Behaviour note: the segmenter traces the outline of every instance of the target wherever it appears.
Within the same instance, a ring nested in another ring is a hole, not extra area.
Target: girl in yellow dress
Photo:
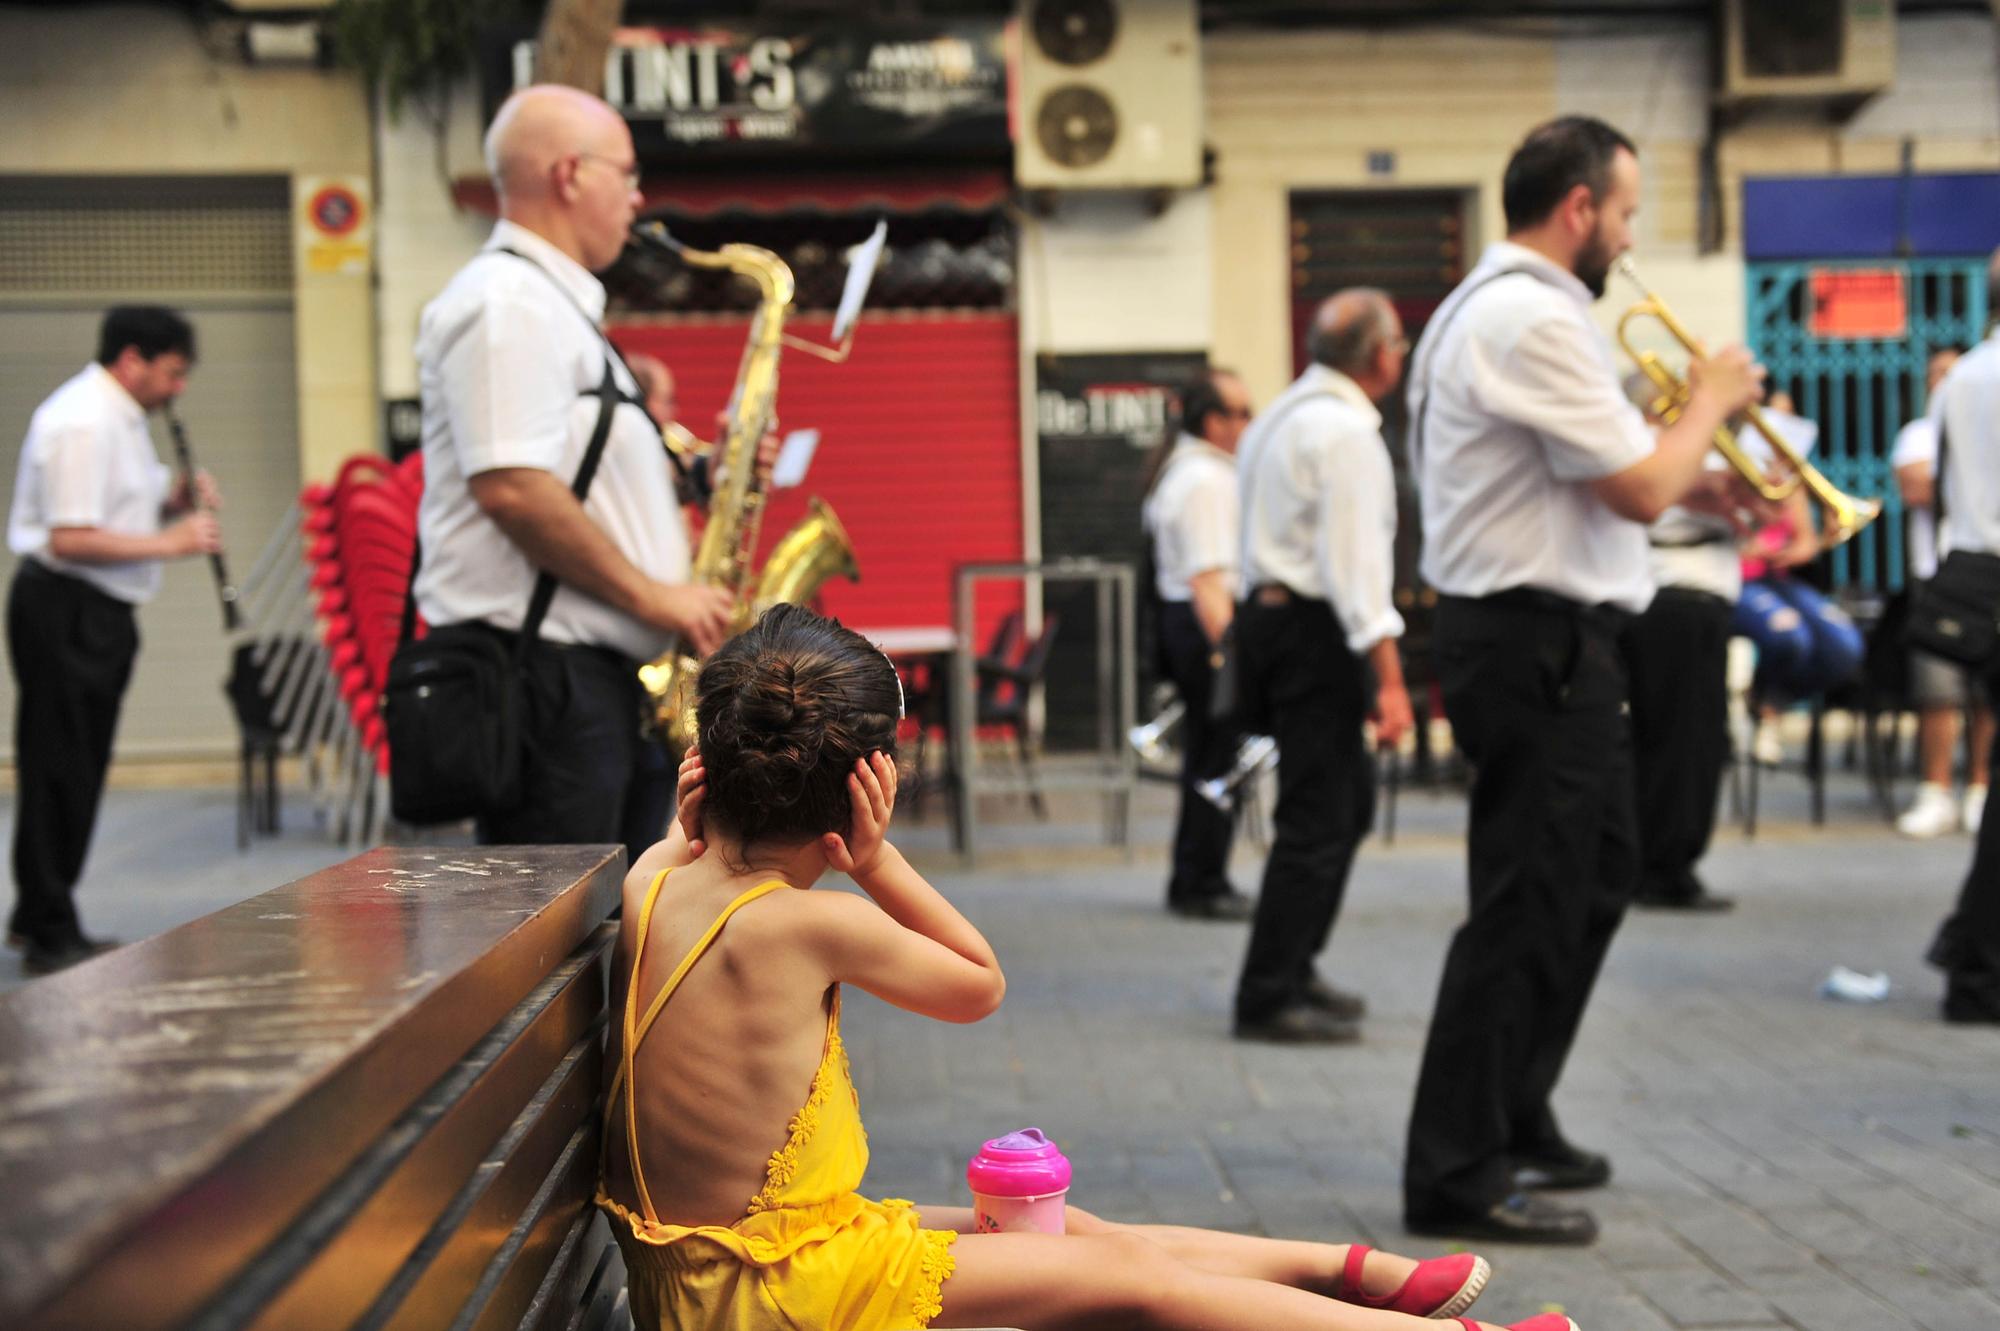
[[[1292,1242],[1172,1227],[1111,1224],[1071,1206],[1065,1234],[975,1233],[969,1208],[930,1208],[858,1195],[869,1152],[839,1030],[841,985],[850,983],[904,1009],[949,1022],[977,1022],[999,1006],[1006,982],[987,940],[885,840],[898,782],[892,755],[903,699],[894,667],[865,639],[804,609],[780,604],[706,662],[696,688],[699,747],[680,768],[681,813],[667,839],[644,854],[627,877],[616,976],[605,1155],[598,1193],[625,1256],[634,1322],[643,1331],[906,1331],[929,1327],[1145,1327],[1256,1331],[1279,1327],[1390,1331],[1460,1314],[1486,1284],[1487,1263],[1469,1253],[1420,1263],[1360,1246]],[[807,890],[830,869],[851,879],[862,893]],[[1518,1325],[1518,1331],[1576,1331],[1566,1317],[1553,1313]]]

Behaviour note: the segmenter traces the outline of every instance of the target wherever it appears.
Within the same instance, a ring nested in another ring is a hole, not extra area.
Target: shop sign
[[[1866,268],[1812,268],[1808,274],[1809,308],[1808,329],[1816,338],[1854,340],[1898,340],[1907,336],[1908,314],[1903,270]]]
[[[628,26],[618,29],[606,63],[603,96],[627,119],[642,163],[780,158],[802,152],[1003,154],[1008,148],[1003,20],[995,19],[873,21],[833,27],[794,26],[775,19],[753,26]],[[497,44],[483,74],[488,120],[505,94],[533,79],[534,41],[526,37]]]

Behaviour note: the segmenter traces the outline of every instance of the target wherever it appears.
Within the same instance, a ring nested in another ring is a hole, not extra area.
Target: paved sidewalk
[[[1785,776],[1766,781],[1766,824],[1754,844],[1725,826],[1707,868],[1711,887],[1742,902],[1732,915],[1690,918],[1634,913],[1618,938],[1558,1100],[1574,1139],[1611,1152],[1619,1177],[1594,1198],[1606,1235],[1590,1250],[1489,1249],[1497,1275],[1478,1313],[1505,1322],[1560,1301],[1587,1331],[1790,1328],[1806,1331],[1993,1331],[2000,1326],[2000,1030],[1947,1027],[1935,1018],[1939,979],[1919,958],[1970,857],[1963,836],[1922,844],[1899,840],[1866,807],[1857,782],[1835,780],[1828,829],[1804,826],[1802,782]],[[1330,976],[1369,995],[1368,1041],[1346,1049],[1298,1050],[1237,1044],[1227,1037],[1229,1000],[1245,927],[1173,921],[1159,908],[1164,860],[1150,848],[1131,861],[1095,846],[1096,823],[1048,826],[994,819],[981,870],[952,868],[935,821],[900,838],[995,942],[1011,984],[1001,1013],[971,1028],[930,1023],[853,994],[844,1023],[874,1149],[869,1192],[962,1203],[962,1162],[980,1139],[1031,1123],[1055,1135],[1077,1164],[1073,1201],[1108,1215],[1376,1244],[1420,1254],[1444,1248],[1401,1234],[1397,1183],[1403,1128],[1438,968],[1463,904],[1463,802],[1454,795],[1404,795],[1398,843],[1365,847],[1326,965]],[[236,856],[230,792],[123,792],[112,795],[82,900],[89,927],[134,939],[344,857],[302,829]],[[1817,999],[1815,986],[1835,962],[1892,975],[1890,1000],[1860,1007]],[[1134,830],[1142,847],[1165,844],[1167,792],[1149,790]],[[18,982],[18,961],[0,953],[0,988]],[[1244,854],[1236,877],[1254,887],[1258,857]]]

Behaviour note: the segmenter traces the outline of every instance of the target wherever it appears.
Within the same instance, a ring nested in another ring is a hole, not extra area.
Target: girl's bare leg
[[[1268,1238],[1179,1226],[1113,1223],[1072,1205],[1066,1210],[1067,1234],[1135,1233],[1161,1246],[1180,1262],[1212,1273],[1261,1280],[1331,1297],[1339,1287],[1348,1253],[1348,1245]],[[1365,1260],[1362,1275],[1363,1292],[1381,1296],[1399,1288],[1417,1266],[1414,1260],[1374,1249]],[[925,1227],[975,1233],[971,1208],[920,1207]]]
[[[1183,1263],[1156,1241],[1128,1230],[1097,1234],[966,1234],[954,1245],[955,1271],[942,1288],[942,1311],[930,1324],[936,1328],[1012,1326],[1034,1331],[1264,1331],[1279,1327],[1310,1331],[1436,1331],[1440,1324],[1408,1315],[1346,1304],[1278,1283],[1217,1273]],[[1481,1331],[1498,1331],[1481,1322]]]

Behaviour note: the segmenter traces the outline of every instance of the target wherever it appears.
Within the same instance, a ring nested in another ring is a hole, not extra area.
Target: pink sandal
[[[1562,1313],[1545,1313],[1529,1319],[1509,1325],[1504,1331],[1580,1331],[1575,1322]],[[1467,1318],[1458,1318],[1461,1325],[1469,1331],[1479,1331],[1478,1324]]]
[[[1490,1265],[1478,1255],[1462,1253],[1421,1261],[1400,1288],[1386,1295],[1372,1296],[1362,1292],[1362,1267],[1372,1249],[1365,1245],[1350,1244],[1337,1298],[1345,1302],[1427,1318],[1450,1318],[1464,1312],[1478,1298],[1490,1276]],[[1546,1331],[1540,1326],[1528,1331]]]

